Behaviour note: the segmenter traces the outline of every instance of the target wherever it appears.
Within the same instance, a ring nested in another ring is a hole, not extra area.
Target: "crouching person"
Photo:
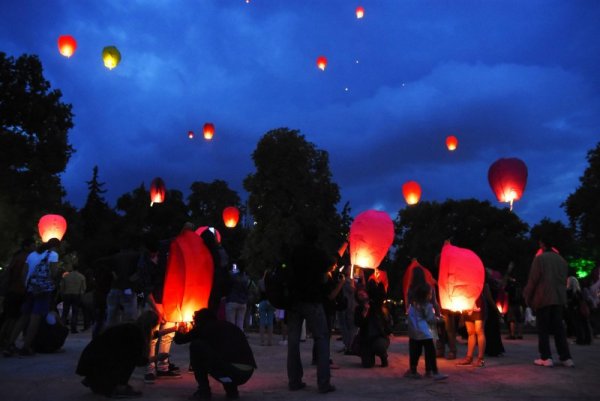
[[[192,327],[181,325],[173,340],[178,344],[190,343],[190,362],[199,388],[193,395],[191,399],[202,400],[207,400],[211,398],[211,391],[208,378],[208,374],[222,384],[228,399],[235,399],[239,398],[238,386],[247,382],[253,374],[256,364],[253,353],[243,332],[235,325],[226,321],[217,320],[215,313],[207,309],[203,309],[195,313]]]

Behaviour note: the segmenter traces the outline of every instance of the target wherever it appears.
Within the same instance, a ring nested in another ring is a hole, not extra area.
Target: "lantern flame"
[[[194,132],[190,130],[189,132],[188,130],[188,137],[189,139],[193,139],[194,137]]]
[[[362,19],[364,16],[365,11],[363,7],[362,6],[358,6],[356,9],[356,18],[358,19]]]

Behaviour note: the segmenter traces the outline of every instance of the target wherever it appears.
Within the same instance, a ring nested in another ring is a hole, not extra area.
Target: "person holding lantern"
[[[534,360],[534,364],[539,366],[550,367],[554,365],[551,354],[549,338],[551,332],[554,336],[556,347],[562,365],[568,367],[575,367],[571,356],[563,322],[563,308],[567,301],[566,285],[568,272],[568,265],[564,258],[552,250],[552,244],[548,239],[544,238],[538,241],[543,252],[535,257],[532,263],[527,283],[524,289],[524,296],[527,303],[536,313],[536,324],[538,331],[538,345],[540,358]]]

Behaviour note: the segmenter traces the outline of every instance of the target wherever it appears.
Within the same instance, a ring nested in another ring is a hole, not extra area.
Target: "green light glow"
[[[569,262],[569,266],[576,271],[577,278],[581,279],[587,277],[591,272],[595,266],[595,264],[593,260],[586,259],[582,258],[573,259]]]

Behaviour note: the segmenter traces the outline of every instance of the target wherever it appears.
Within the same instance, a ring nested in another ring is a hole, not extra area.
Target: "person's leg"
[[[421,355],[422,349],[422,345],[420,341],[409,338],[409,369],[412,374],[416,374],[417,370],[418,362]]]
[[[120,322],[120,314],[121,316],[120,307],[120,296],[122,291],[117,289],[112,289],[107,293],[106,304],[106,326],[112,326]]]
[[[372,344],[374,354],[380,358],[382,367],[388,367],[388,353],[387,351],[390,345],[390,341],[388,337],[378,337]]]
[[[361,347],[360,354],[361,362],[361,366],[364,368],[372,368],[375,364],[375,354],[373,348],[373,344],[365,344]]]
[[[571,357],[570,351],[563,323],[562,324],[563,309],[562,305],[554,305],[550,307],[551,329],[554,335],[555,344],[560,361],[565,361],[572,358]]]
[[[132,322],[136,320],[138,316],[137,294],[131,291],[131,294],[122,293],[121,296],[120,302],[122,306],[123,310],[122,315],[122,322]]]
[[[456,315],[454,312],[443,310],[444,324],[449,352],[448,359],[455,359],[457,351],[456,342]]]
[[[64,294],[63,296],[62,294],[63,306],[62,311],[61,318],[63,325],[67,326],[69,312],[72,308],[72,298],[71,294]]]
[[[236,324],[235,308],[235,304],[231,302],[227,302],[225,305],[225,317],[227,321],[233,324]]]
[[[436,352],[433,340],[432,339],[423,340],[423,346],[425,350],[425,362],[426,372],[433,374],[437,373],[438,371],[437,369]]]
[[[274,314],[274,309],[269,303],[269,307],[267,308],[266,319],[267,341],[267,345],[271,346],[273,343],[273,336]]]
[[[238,303],[236,307],[236,320],[235,324],[244,332],[244,324],[246,313],[247,305],[242,303]]]
[[[485,322],[482,320],[476,320],[474,323],[474,328],[477,341],[478,353],[478,360],[483,361],[486,345],[486,339],[484,329]]]
[[[194,376],[198,386],[198,388],[194,396],[200,399],[204,398],[207,399],[211,397],[211,391],[208,378],[209,370],[210,367],[209,362],[213,356],[211,346],[200,338],[191,342],[189,347],[191,363],[194,369]]]
[[[170,350],[175,333],[173,332],[160,336],[158,343],[158,348],[156,372],[158,378],[182,378],[178,368],[174,367],[170,362]],[[174,327],[177,323],[167,322],[160,325],[160,331]]]
[[[306,385],[302,382],[303,374],[303,370],[300,353],[300,337],[302,329],[302,325],[304,320],[303,316],[294,308],[286,310],[287,320],[288,335],[287,366],[288,386],[292,390],[300,389]]]
[[[547,307],[541,308],[536,311],[536,324],[538,336],[538,349],[541,359],[544,360],[551,359],[552,357],[549,340],[550,326],[550,309]]]
[[[458,362],[457,365],[470,365],[472,362],[474,353],[474,349],[476,344],[476,335],[475,326],[474,322],[470,321],[465,321],[465,325],[467,332],[468,339],[467,342],[467,353],[464,359]]]
[[[79,314],[79,310],[81,305],[81,296],[77,294],[73,295],[72,294],[71,307],[71,315],[70,328],[72,333],[76,333],[77,331],[77,326]]]
[[[317,383],[320,392],[326,392],[335,390],[330,383],[330,356],[329,338],[327,318],[322,303],[305,303],[303,307],[308,326],[313,334],[313,341],[315,342],[317,351]]]

